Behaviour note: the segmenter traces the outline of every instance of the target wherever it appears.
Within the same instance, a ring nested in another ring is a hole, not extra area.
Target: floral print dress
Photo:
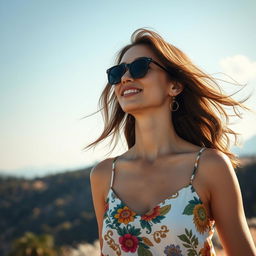
[[[199,197],[192,184],[195,174],[200,156],[206,147],[204,147],[198,152],[194,168],[189,184],[164,200],[145,214],[141,215],[133,211],[117,196],[112,187],[114,175],[114,170],[116,157],[113,162],[112,171],[111,183],[108,195],[105,204],[102,233],[103,244],[101,254],[103,256],[127,255],[138,256],[166,255],[171,256],[216,256],[216,254],[211,240],[214,233],[214,227],[215,221],[209,218],[205,207]]]

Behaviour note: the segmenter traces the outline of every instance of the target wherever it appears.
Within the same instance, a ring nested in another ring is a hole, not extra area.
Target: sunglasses
[[[149,64],[152,62],[154,63],[167,72],[168,72],[168,70],[160,64],[151,58],[149,57],[141,57],[128,64],[122,63],[118,65],[116,65],[110,68],[106,71],[108,78],[108,83],[111,85],[117,84],[121,82],[122,77],[125,73],[128,67],[131,77],[135,79],[144,77],[147,73],[149,68]]]

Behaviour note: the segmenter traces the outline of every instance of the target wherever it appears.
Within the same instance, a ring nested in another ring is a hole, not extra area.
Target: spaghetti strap
[[[114,179],[115,165],[116,159],[117,161],[118,156],[116,156],[113,160],[112,165],[112,169],[111,182],[110,187],[112,188],[113,183]]]
[[[194,180],[195,175],[198,165],[199,160],[202,153],[206,148],[207,147],[202,147],[198,153],[197,154],[197,155],[194,166],[192,175],[190,179],[190,185],[192,185],[192,181]]]

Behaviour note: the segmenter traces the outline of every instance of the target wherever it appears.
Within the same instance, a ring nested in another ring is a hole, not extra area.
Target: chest
[[[162,203],[168,198],[174,195],[190,184],[190,180],[193,172],[193,158],[187,160],[182,162],[182,159],[174,159],[167,161],[160,162],[156,165],[151,165],[140,163],[125,163],[120,162],[115,165],[112,187],[114,195],[125,205],[134,212],[139,215],[142,215],[152,210],[153,208]],[[200,175],[196,175],[193,181],[193,185],[198,195],[203,202],[210,216],[210,211],[207,190],[200,179]]]

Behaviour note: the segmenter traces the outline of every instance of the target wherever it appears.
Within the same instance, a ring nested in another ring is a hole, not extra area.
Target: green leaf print
[[[117,226],[113,229],[116,229],[119,236],[122,236],[126,234],[130,234],[134,236],[139,236],[141,233],[140,228],[136,228],[133,226],[130,225],[132,224],[127,224],[129,225],[122,227],[124,228],[119,228],[121,227]]]
[[[188,231],[185,227],[185,231],[188,237],[191,238],[192,234],[192,230],[191,229],[189,233]]]
[[[202,203],[201,200],[195,197],[194,198],[194,199],[189,201],[189,203],[185,208],[182,214],[185,215],[192,215],[193,213],[194,208],[197,204],[201,204]]]
[[[147,233],[148,234],[150,234],[152,230],[151,226],[149,222],[144,220],[141,220],[140,222],[142,229],[146,228],[148,230]]]
[[[141,233],[140,228],[135,228],[135,226],[131,226],[129,223],[127,226],[128,232],[134,236],[139,236]]]
[[[196,247],[198,244],[198,240],[194,234],[191,240],[192,243],[195,243]]]
[[[122,235],[127,234],[127,231],[125,227],[123,229],[118,226],[114,226],[116,227],[113,227],[113,229],[116,229],[119,236],[124,236]]]
[[[144,247],[144,246],[140,244],[138,250],[138,256],[153,256],[152,252]]]
[[[180,240],[182,240],[184,242],[183,245],[184,247],[188,248],[188,254],[186,255],[195,256],[199,256],[197,252],[196,253],[196,249],[198,245],[198,239],[195,235],[192,236],[192,232],[192,230],[188,231],[185,227],[185,234],[180,235],[178,236]],[[191,239],[191,235],[192,237],[192,238]]]
[[[190,241],[186,236],[185,234],[178,236],[181,240],[187,243],[190,243]]]
[[[158,216],[155,218],[151,220],[154,224],[161,223],[163,219],[167,218],[164,216],[158,215],[160,216]]]
[[[188,248],[192,247],[190,245],[186,244],[182,244],[184,247]]]
[[[194,204],[188,204],[185,208],[182,214],[185,215],[192,215],[193,214],[193,210],[195,206]]]
[[[191,202],[192,204],[192,202],[196,204],[202,204],[202,201],[198,198],[194,196],[194,199],[188,202]]]

